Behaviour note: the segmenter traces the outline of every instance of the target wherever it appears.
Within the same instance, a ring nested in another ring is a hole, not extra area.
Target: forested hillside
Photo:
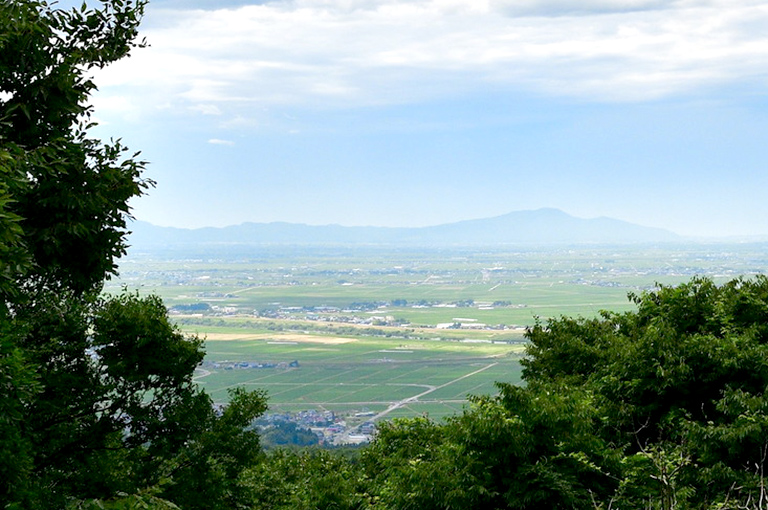
[[[564,317],[537,324],[527,332],[529,343],[522,387],[501,385],[497,396],[478,396],[462,414],[440,424],[423,418],[382,423],[376,440],[357,455],[345,456],[323,450],[262,452],[257,433],[248,427],[267,407],[263,392],[232,389],[229,406],[218,410],[191,379],[203,356],[202,340],[179,333],[159,298],[128,293],[104,298],[100,291],[124,251],[128,200],[141,195],[153,184],[142,177],[145,164],[117,141],[106,144],[88,137],[90,71],[124,57],[133,49],[143,6],[128,0],[106,0],[100,9],[57,10],[37,0],[0,2],[0,462],[0,505],[4,508],[360,509],[767,508],[764,471],[768,448],[768,278],[738,279],[718,287],[707,278],[632,296],[638,310],[587,319]]]

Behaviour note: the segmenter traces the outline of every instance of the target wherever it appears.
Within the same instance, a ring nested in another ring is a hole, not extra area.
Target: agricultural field
[[[456,413],[464,404],[468,393],[485,394],[494,392],[494,381],[519,382],[519,359],[523,349],[523,344],[469,342],[437,340],[409,340],[396,338],[340,337],[311,334],[257,334],[215,332],[207,333],[207,357],[197,381],[217,400],[226,400],[226,389],[236,386],[265,389],[270,397],[271,408],[276,411],[296,411],[312,408],[337,412],[382,413],[395,404],[403,403],[386,414],[391,416],[429,413],[436,417]]]
[[[219,402],[226,402],[228,388],[242,386],[267,390],[272,412],[329,411],[346,418],[347,431],[367,421],[425,414],[438,419],[461,411],[470,395],[494,393],[496,381],[519,383],[525,342],[524,330],[536,321],[563,315],[592,317],[602,310],[621,312],[634,308],[627,295],[652,289],[656,284],[673,285],[699,275],[721,282],[740,276],[763,274],[768,268],[765,244],[693,245],[677,246],[601,246],[558,248],[513,248],[400,249],[376,247],[216,246],[192,249],[132,250],[122,264],[120,278],[113,280],[105,291],[115,293],[124,287],[162,296],[173,318],[184,331],[206,338],[206,358],[195,379]]]

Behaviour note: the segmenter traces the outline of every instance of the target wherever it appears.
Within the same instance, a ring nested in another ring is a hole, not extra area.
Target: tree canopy
[[[96,89],[89,73],[127,55],[137,44],[135,39],[145,3],[132,0],[103,1],[103,9],[59,10],[37,0],[4,0],[0,5],[0,172],[2,179],[0,209],[3,232],[3,291],[8,292],[32,286],[71,290],[80,293],[93,290],[116,269],[115,259],[125,253],[124,235],[129,199],[142,194],[153,182],[140,178],[145,164],[127,151],[119,140],[106,143],[88,137],[87,130],[91,125],[88,97]]]
[[[620,314],[606,312],[594,319],[562,317],[538,323],[528,331],[528,356],[523,360],[525,387],[499,384],[499,395],[477,397],[463,414],[439,425],[422,419],[401,421],[383,426],[374,445],[364,455],[366,468],[382,508],[669,508],[766,508],[765,468],[768,451],[768,278],[761,276],[750,279],[737,279],[720,286],[703,277],[675,287],[661,286],[654,291],[632,296],[638,310]]]
[[[126,56],[141,43],[136,40],[145,2],[141,0],[103,0],[99,8],[59,9],[40,0],[1,0],[0,15],[0,508],[63,508],[147,500],[159,508],[178,503],[187,508],[229,508],[238,505],[237,474],[261,455],[257,434],[243,428],[266,409],[264,393],[234,390],[229,407],[217,415],[209,396],[198,389],[191,379],[203,356],[201,339],[184,336],[168,319],[165,305],[155,296],[143,297],[128,292],[112,297],[100,296],[104,280],[115,274],[117,259],[124,254],[129,200],[143,194],[153,183],[141,176],[146,164],[116,139],[106,143],[89,137],[91,108],[87,100],[96,87],[89,73]]]

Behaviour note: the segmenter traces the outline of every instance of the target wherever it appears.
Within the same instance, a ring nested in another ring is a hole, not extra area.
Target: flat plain
[[[206,358],[195,379],[218,402],[226,402],[228,389],[237,386],[267,390],[272,411],[328,410],[365,420],[427,414],[439,418],[461,411],[470,395],[495,393],[495,381],[520,383],[525,327],[560,315],[593,317],[602,310],[622,312],[634,309],[628,295],[653,289],[656,284],[673,285],[699,275],[721,282],[737,277],[763,274],[768,268],[767,245],[758,243],[719,244],[529,247],[402,249],[384,247],[217,245],[191,249],[132,250],[106,291],[115,294],[123,288],[161,295],[181,330],[205,338]]]

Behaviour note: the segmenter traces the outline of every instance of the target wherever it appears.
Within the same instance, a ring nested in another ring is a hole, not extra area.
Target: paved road
[[[371,418],[370,421],[375,421],[380,419],[395,410],[408,404],[420,401],[419,399],[437,390],[448,386],[454,383],[489,369],[498,364],[499,363],[493,363],[468,374],[462,376],[438,386],[433,387],[419,394],[399,401],[391,404],[387,409],[376,415]]]
[[[200,379],[207,376],[211,375],[212,372],[208,370],[198,367],[195,370],[196,375],[193,376],[193,381]]]

